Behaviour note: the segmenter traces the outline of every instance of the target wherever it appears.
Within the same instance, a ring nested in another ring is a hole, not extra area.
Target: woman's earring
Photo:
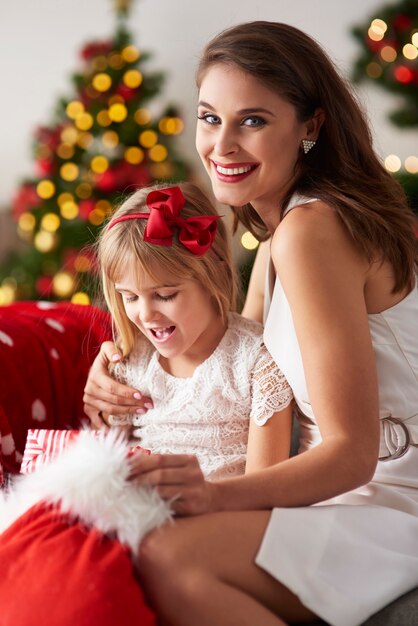
[[[316,143],[317,142],[313,140],[303,139],[302,142],[302,146],[305,154],[307,154]]]

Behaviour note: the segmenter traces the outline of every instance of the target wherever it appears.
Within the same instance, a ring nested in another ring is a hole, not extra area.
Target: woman
[[[369,130],[360,108],[322,49],[304,33],[284,24],[257,22],[230,28],[207,44],[198,69],[199,94],[197,148],[219,201],[233,206],[236,216],[262,240],[271,242],[262,245],[256,263],[244,314],[261,317],[261,290],[256,277],[266,274],[264,294],[265,344],[293,388],[302,432],[299,455],[252,475],[215,483],[203,482],[195,459],[160,456],[139,459],[134,472],[139,483],[156,485],[165,499],[181,494],[182,514],[190,517],[147,537],[142,546],[143,584],[164,621],[177,625],[278,624],[307,621],[317,616],[335,625],[354,626],[418,583],[418,339],[414,324],[418,314],[417,249],[410,212],[401,189],[380,164],[372,148]],[[123,389],[108,382],[103,366],[113,353],[107,345],[96,364],[86,388],[86,409],[93,422],[99,423],[98,411],[131,411],[133,389]]]

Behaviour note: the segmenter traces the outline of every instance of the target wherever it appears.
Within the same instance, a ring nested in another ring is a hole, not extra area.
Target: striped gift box
[[[77,439],[80,431],[74,430],[33,429],[29,429],[28,432],[20,472],[24,474],[32,473],[40,467],[49,463],[63,451],[69,444]],[[145,449],[137,445],[133,445],[130,450],[129,455],[139,452],[147,454],[151,454],[150,450]],[[102,436],[102,431],[91,431],[94,436]]]

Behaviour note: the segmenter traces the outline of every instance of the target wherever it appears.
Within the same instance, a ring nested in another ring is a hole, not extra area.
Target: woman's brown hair
[[[325,118],[315,147],[305,156],[301,150],[296,169],[297,177],[283,204],[282,212],[295,192],[324,201],[335,208],[357,246],[371,262],[375,260],[388,261],[394,269],[394,292],[413,287],[418,260],[417,255],[418,248],[413,229],[413,214],[408,206],[403,189],[393,177],[385,170],[373,149],[371,133],[363,111],[346,82],[341,78],[328,56],[314,40],[296,28],[280,23],[258,21],[235,26],[219,34],[204,49],[197,71],[198,87],[209,67],[221,63],[236,66],[282,97],[295,107],[299,121],[308,121],[319,107],[324,111]],[[269,236],[263,222],[250,204],[243,207],[231,207],[235,215],[258,239],[265,240]]]

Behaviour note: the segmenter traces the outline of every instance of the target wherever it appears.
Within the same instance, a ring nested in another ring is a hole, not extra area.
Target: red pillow
[[[5,531],[0,537],[0,596],[1,626],[104,626],[156,626],[156,617],[145,602],[140,586],[136,580],[129,550],[120,543],[105,536],[93,528],[89,529],[66,516],[52,507],[41,504],[30,509]]]

